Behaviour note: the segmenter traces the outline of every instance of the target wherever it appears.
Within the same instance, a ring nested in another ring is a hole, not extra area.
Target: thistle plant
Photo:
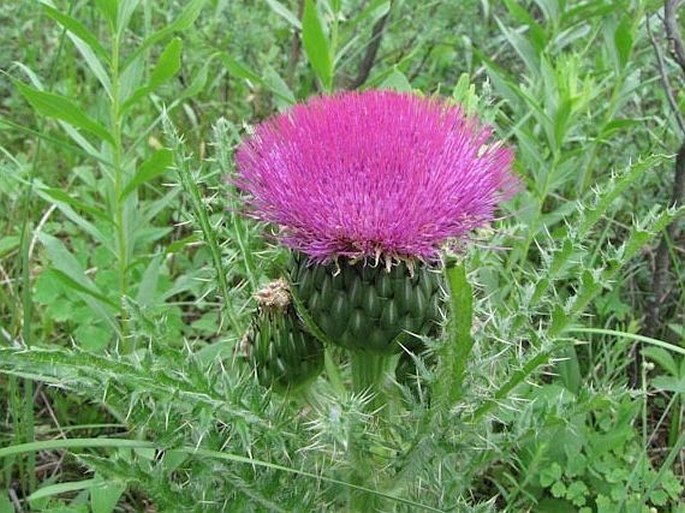
[[[353,92],[317,98],[260,124],[237,151],[238,186],[247,193],[252,215],[275,226],[278,239],[293,251],[287,277],[300,315],[323,342],[350,349],[353,379],[357,389],[374,385],[383,374],[392,354],[419,345],[423,337],[439,333],[445,291],[441,283],[441,249],[458,246],[472,230],[491,221],[498,203],[515,191],[516,180],[511,170],[512,150],[491,140],[492,130],[464,114],[461,108],[436,99],[388,91],[370,91],[362,93]]]

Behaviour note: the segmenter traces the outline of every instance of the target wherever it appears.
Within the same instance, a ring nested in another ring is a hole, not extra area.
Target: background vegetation
[[[684,512],[685,274],[681,209],[685,162],[683,110],[685,65],[676,1],[625,0],[443,1],[386,0],[92,0],[22,0],[0,4],[0,485],[0,511],[80,512],[145,511],[344,511],[352,496],[362,496],[379,511]],[[430,345],[440,364],[418,366],[415,380],[395,388],[401,408],[371,423],[362,397],[346,393],[347,370],[334,373],[332,364],[307,397],[277,396],[258,385],[236,350],[255,307],[250,294],[277,274],[287,254],[264,235],[265,228],[241,216],[241,200],[225,179],[233,173],[233,150],[249,125],[314,94],[342,89],[382,87],[452,97],[492,124],[517,150],[517,168],[525,189],[504,207],[500,221],[480,233],[462,257],[474,295],[458,293],[463,311],[452,311],[446,336]],[[353,477],[366,464],[374,470],[361,487]],[[464,344],[473,342],[470,360],[462,360]],[[472,339],[456,328],[472,325]]]

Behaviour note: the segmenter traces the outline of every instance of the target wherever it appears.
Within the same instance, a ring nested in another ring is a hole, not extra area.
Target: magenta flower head
[[[279,226],[283,243],[321,264],[342,257],[357,259],[370,258],[435,260],[443,243],[464,237],[471,230],[490,221],[498,203],[513,192],[516,181],[511,171],[512,151],[491,139],[492,131],[465,115],[460,107],[436,99],[389,91],[344,92],[333,96],[315,98],[257,126],[253,135],[242,144],[237,153],[238,186],[249,193],[253,213],[260,219]]]
[[[465,237],[469,231],[492,220],[498,202],[513,192],[517,181],[511,171],[512,151],[491,139],[492,131],[465,115],[460,107],[436,99],[388,91],[370,91],[361,93],[351,92],[313,99],[257,126],[253,135],[244,141],[237,153],[237,185],[248,193],[251,210],[256,217],[280,227],[279,236],[295,252],[288,272],[293,296],[316,327],[322,342],[332,342],[352,350],[385,354],[419,347],[423,336],[437,335],[441,326],[444,297],[439,257],[440,247]]]

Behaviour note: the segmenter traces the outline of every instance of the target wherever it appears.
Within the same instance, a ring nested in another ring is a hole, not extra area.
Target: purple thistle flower
[[[238,176],[237,185],[251,196],[249,202],[257,218],[281,226],[281,240],[291,248],[305,253],[314,261],[327,262],[342,256],[353,258],[370,257],[435,259],[442,244],[463,237],[471,230],[492,220],[496,205],[515,191],[517,181],[511,171],[513,152],[499,143],[490,142],[492,130],[467,117],[459,107],[438,100],[389,91],[370,91],[362,93],[350,92],[313,99],[258,125],[253,135],[242,143],[237,153]]]

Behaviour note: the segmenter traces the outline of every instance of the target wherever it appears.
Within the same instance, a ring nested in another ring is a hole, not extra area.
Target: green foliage
[[[640,513],[652,510],[682,513],[684,378],[683,269],[674,246],[674,283],[681,296],[658,339],[640,336],[651,279],[650,244],[683,210],[663,208],[670,196],[668,177],[679,136],[656,77],[653,52],[644,28],[648,15],[655,26],[657,4],[633,0],[615,2],[505,1],[430,2],[337,0],[141,2],[137,0],[82,2],[40,0],[0,5],[0,144],[0,510],[108,512],[154,508],[160,511],[404,511]],[[245,216],[244,200],[233,184],[233,152],[249,125],[316,93],[347,88],[361,76],[374,37],[381,42],[361,88],[380,87],[448,96],[488,123],[514,147],[522,191],[504,206],[501,219],[479,232],[445,276],[452,293],[443,338],[424,337],[421,354],[394,355],[402,372],[380,384],[386,403],[349,384],[358,378],[340,349],[326,347],[324,374],[298,394],[277,395],[262,386],[239,347],[256,306],[251,294],[284,273],[288,256],[269,236],[271,230]],[[644,366],[631,370],[634,344],[643,346]],[[636,372],[644,385],[629,388]],[[387,15],[381,34],[373,31]]]
[[[546,385],[534,392],[534,400],[521,412],[517,412],[512,428],[521,433],[522,446],[515,465],[526,479],[518,484],[510,501],[520,494],[532,496],[540,503],[541,511],[565,510],[594,511],[650,511],[650,507],[662,507],[670,501],[677,502],[684,489],[680,481],[669,469],[646,499],[642,496],[645,484],[653,481],[657,473],[646,459],[641,458],[642,448],[631,422],[639,412],[640,405],[627,394],[615,394],[592,390],[584,392],[578,401],[566,390],[557,385]],[[511,480],[513,476],[505,469],[501,477]]]

